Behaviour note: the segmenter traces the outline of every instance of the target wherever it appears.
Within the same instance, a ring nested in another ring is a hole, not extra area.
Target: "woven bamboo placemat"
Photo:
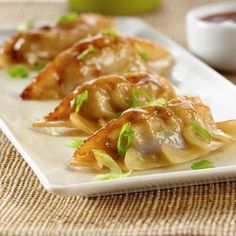
[[[0,235],[69,235],[162,235],[232,235],[236,235],[236,182],[224,183],[146,192],[123,195],[90,198],[57,196],[47,192],[42,186],[32,171],[6,137],[0,131]],[[180,43],[185,46],[184,18],[186,11],[198,5],[213,1],[198,0],[194,1],[186,0],[162,0],[162,5],[157,11],[141,17]],[[67,9],[63,4],[51,3],[27,3],[17,3],[10,5],[11,1],[0,1],[0,26],[11,23],[15,24],[29,18],[38,19],[53,18]],[[236,82],[236,74],[225,74],[230,79]]]

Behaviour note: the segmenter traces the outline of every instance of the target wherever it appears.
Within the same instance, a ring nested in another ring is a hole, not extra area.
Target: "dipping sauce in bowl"
[[[216,23],[231,22],[236,23],[236,11],[231,11],[233,12],[228,12],[213,14],[205,16],[201,18],[200,19],[204,21],[212,22]]]
[[[236,72],[236,1],[228,2],[216,3],[198,7],[188,12],[186,19],[186,27],[188,48],[196,55],[214,68],[222,70],[232,71]]]

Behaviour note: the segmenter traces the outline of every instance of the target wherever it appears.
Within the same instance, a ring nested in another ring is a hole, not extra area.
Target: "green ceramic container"
[[[74,11],[81,12],[95,12],[110,15],[130,15],[143,13],[156,9],[160,2],[160,0],[68,0],[70,8]]]

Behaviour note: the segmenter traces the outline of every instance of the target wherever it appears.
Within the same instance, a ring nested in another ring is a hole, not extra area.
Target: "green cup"
[[[95,12],[103,14],[112,15],[130,15],[143,13],[156,9],[160,2],[160,0],[68,0],[70,8],[74,11],[81,12]]]

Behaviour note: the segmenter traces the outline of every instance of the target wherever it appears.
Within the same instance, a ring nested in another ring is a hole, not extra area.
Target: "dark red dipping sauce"
[[[211,22],[218,23],[227,22],[231,22],[236,23],[236,11],[232,11],[234,12],[227,12],[214,14],[205,16],[201,18],[201,20]]]

